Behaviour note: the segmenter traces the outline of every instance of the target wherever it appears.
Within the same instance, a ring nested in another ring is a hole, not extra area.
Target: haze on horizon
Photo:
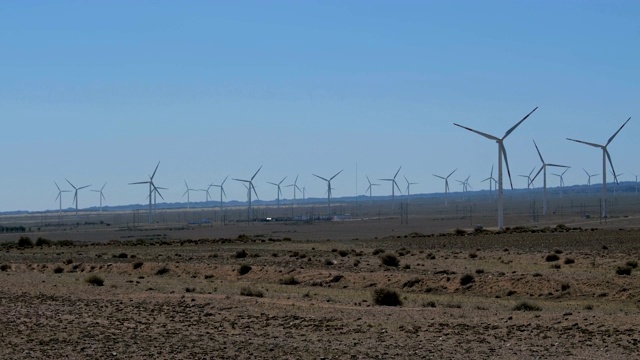
[[[540,165],[532,140],[536,141],[546,161],[572,166],[563,179],[567,186],[587,183],[584,172],[601,173],[601,151],[565,140],[569,137],[603,144],[628,117],[632,119],[608,148],[621,181],[631,181],[640,170],[636,157],[639,131],[640,59],[640,3],[629,1],[560,2],[496,1],[479,2],[369,1],[277,2],[249,1],[137,2],[113,1],[100,3],[19,1],[0,3],[0,44],[2,48],[0,92],[3,138],[0,142],[3,167],[0,177],[0,211],[57,209],[55,181],[67,189],[65,177],[78,186],[92,184],[97,190],[106,182],[104,206],[146,203],[147,187],[126,184],[146,180],[160,160],[156,184],[170,189],[163,192],[167,202],[183,202],[184,180],[194,189],[221,182],[225,177],[248,178],[263,164],[255,183],[261,200],[276,199],[276,188],[266,182],[291,181],[299,174],[299,186],[306,185],[311,197],[324,197],[325,183],[311,175],[330,176],[345,169],[332,183],[334,197],[356,196],[356,162],[358,167],[357,195],[365,194],[367,179],[391,178],[401,164],[401,189],[406,175],[412,182],[411,194],[442,192],[444,183],[431,174],[445,175],[458,168],[451,182],[452,191],[460,191],[455,180],[469,177],[474,189],[487,187],[479,183],[498,162],[495,143],[454,126],[455,122],[499,137],[536,106],[540,108],[505,141],[515,188],[527,187],[519,176]],[[225,187],[229,200],[245,201],[246,191],[241,183],[228,181]],[[81,191],[79,208],[99,205],[97,193]],[[379,186],[373,195],[391,195],[388,186]],[[72,193],[66,193],[62,207],[71,207]],[[204,201],[204,193],[193,193],[191,201]],[[292,198],[290,188],[283,188],[283,198]],[[549,176],[549,186],[557,186],[557,178]]]

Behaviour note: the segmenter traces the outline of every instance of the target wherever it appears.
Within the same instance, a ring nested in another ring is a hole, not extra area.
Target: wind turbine
[[[393,177],[394,178],[379,179],[377,180],[383,181],[387,181],[391,182],[392,194],[392,209],[394,204],[395,198],[395,188],[396,190],[396,187],[401,194],[401,190],[398,185],[396,181],[396,178],[398,174],[402,167],[401,165],[399,168]]]
[[[409,181],[406,176],[403,175],[407,184],[406,190],[407,194],[407,202],[409,201],[410,195],[410,186],[412,185],[419,184],[415,182],[409,182]]]
[[[610,173],[615,179],[616,180],[614,184],[614,198],[616,195],[617,187],[619,184],[619,183],[618,179],[624,175],[624,173],[614,174],[611,170]]]
[[[234,178],[233,180],[241,182],[242,182],[249,185],[247,185],[248,191],[248,204],[247,221],[249,222],[251,218],[251,206],[252,190],[258,200],[259,200],[259,198],[254,185],[253,182],[254,179],[260,170],[261,170],[262,166],[259,167],[259,168],[250,179],[251,180],[241,179],[236,179]]]
[[[213,185],[214,184],[210,184],[206,189],[199,189],[196,191],[200,191],[205,193],[205,203],[208,203],[211,197],[210,194],[210,189]]]
[[[560,183],[560,195],[562,196],[563,187],[565,186],[564,180],[563,178],[564,174],[568,171],[569,168],[567,168],[560,174],[553,173],[552,175],[559,177]]]
[[[458,170],[456,168],[455,170],[445,177],[438,175],[434,174],[432,175],[436,177],[445,180],[445,192],[444,190],[445,196],[445,206],[448,206],[448,195],[450,191],[449,188],[448,178],[452,175]]]
[[[490,197],[493,198],[493,185],[496,181],[493,175],[494,166],[492,165],[491,171],[490,173],[490,177],[487,178],[481,181],[482,182],[489,181],[490,189],[489,187],[490,193]]]
[[[547,167],[554,167],[569,168],[569,166],[554,164],[547,163],[545,162],[535,141],[535,139],[533,142],[542,163],[541,167],[531,181],[532,183],[542,171],[543,173],[543,182],[544,186],[543,193],[543,215],[546,215],[548,206],[547,199]]]
[[[188,207],[189,210],[190,208],[190,192],[192,191],[196,191],[196,190],[189,187],[185,179],[184,181],[186,189],[182,196],[183,198],[186,194],[187,195]]]
[[[105,183],[101,189],[99,190],[92,190],[90,191],[99,193],[100,205],[100,212],[102,212],[102,202],[103,198],[106,202],[106,198],[104,196],[103,191],[107,183],[106,181]]]
[[[491,140],[494,140],[498,145],[498,187],[499,185],[498,194],[498,229],[503,231],[504,225],[504,214],[503,191],[503,183],[502,168],[503,156],[505,161],[512,190],[513,189],[506,151],[504,144],[504,140],[523,122],[535,111],[536,111],[538,107],[536,107],[522,119],[507,131],[502,138],[491,135],[460,125],[453,123],[455,125],[480,135]]]
[[[281,184],[283,183],[286,178],[286,175],[281,181],[277,183],[269,182],[268,183],[277,187],[277,207],[280,208],[280,197],[282,194],[281,188]]]
[[[313,175],[323,180],[327,183],[327,193],[328,205],[329,215],[331,215],[331,202],[332,192],[331,181],[340,174],[343,170],[341,170],[333,176],[328,179],[325,178],[314,174]]]
[[[612,170],[614,175],[614,179],[617,183],[617,179],[611,158],[607,148],[612,141],[622,129],[630,120],[632,118],[628,118],[616,132],[610,137],[605,145],[601,145],[584,141],[567,138],[568,140],[580,143],[594,147],[602,149],[603,155],[603,185],[601,203],[602,201],[602,218],[607,218],[606,207],[606,164],[608,158]]]
[[[520,177],[527,178],[527,189],[530,190],[530,189],[533,184],[532,178],[531,176],[535,170],[535,166],[530,172],[528,175],[517,175]]]
[[[216,187],[220,188],[220,208],[222,211],[223,205],[223,194],[226,198],[226,194],[224,188],[224,184],[228,178],[228,176],[226,176],[222,183],[217,185],[215,184],[211,185],[214,187]]]
[[[370,178],[369,180],[368,175],[366,175],[367,180],[369,185],[367,189],[366,188],[365,193],[368,192],[369,194],[370,201],[371,203],[372,195],[372,190],[373,186],[380,186],[380,184],[375,183],[371,183]]]
[[[287,187],[292,187],[293,189],[293,200],[292,207],[295,206],[297,191],[301,191],[301,190],[297,185],[297,183],[299,175],[297,175],[294,182],[291,184],[284,186]]]
[[[70,180],[64,179],[75,189],[73,202],[75,202],[76,214],[76,218],[78,214],[78,191],[80,190],[88,187],[92,185],[88,185],[77,188],[69,181]]]
[[[57,182],[54,181],[55,184],[58,190],[58,194],[55,200],[54,201],[60,200],[59,201],[59,213],[61,213],[62,203],[62,193],[69,192],[71,191],[69,190],[61,190],[57,183]]]
[[[147,181],[143,181],[139,182],[129,183],[129,185],[142,184],[149,184],[149,193],[148,197],[149,201],[149,224],[153,223],[152,222],[153,199],[152,195],[154,195],[154,190],[164,201],[164,199],[153,182],[156,173],[160,163],[159,161],[155,168],[153,173],[149,176],[149,180]]]
[[[596,176],[600,174],[591,174],[588,172],[583,167],[583,170],[588,177],[588,183],[587,181],[588,190],[588,194],[590,197],[591,182],[591,178]],[[637,176],[636,179],[637,181]]]

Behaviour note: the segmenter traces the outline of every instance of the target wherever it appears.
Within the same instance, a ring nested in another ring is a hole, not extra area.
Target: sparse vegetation
[[[339,250],[338,253],[341,257],[345,257],[349,255],[349,251],[345,250]]]
[[[632,272],[632,268],[628,266],[624,265],[626,266],[619,266],[616,270],[616,274],[619,275],[630,276]]]
[[[464,274],[460,279],[460,284],[463,286],[469,285],[470,284],[476,280],[472,274]]]
[[[399,259],[393,254],[389,253],[386,253],[382,255],[381,254],[380,259],[383,265],[394,267],[399,267],[400,263]]]
[[[63,268],[59,266],[57,266],[57,267],[53,269],[53,271],[55,274],[59,274],[64,272],[64,268]]]
[[[26,248],[33,247],[33,243],[31,239],[29,237],[25,236],[21,236],[18,241],[17,245],[20,247]]]
[[[261,290],[250,288],[252,287],[242,287],[239,295],[253,297],[257,297],[261,298],[265,295],[264,294]]]
[[[280,280],[280,284],[287,285],[296,285],[300,283],[294,276],[288,276]]]
[[[155,274],[158,275],[164,275],[170,272],[170,269],[168,267],[164,266],[157,270]]]
[[[132,264],[134,270],[136,269],[140,269],[144,264],[143,262],[139,261],[134,263],[133,262],[133,266]]]
[[[64,265],[69,265],[73,263],[73,260],[71,259],[65,259],[63,262]]]
[[[545,257],[545,261],[547,262],[551,262],[558,261],[560,259],[558,255],[554,253],[550,254],[549,254]]]
[[[526,301],[522,301],[518,303],[518,304],[514,306],[513,310],[516,311],[522,311],[526,312],[531,311],[540,311],[543,309],[542,308],[535,304]]]
[[[238,270],[239,275],[244,275],[248,273],[252,270],[252,267],[247,264],[242,264]]]
[[[572,258],[568,257],[564,259],[564,264],[568,265],[570,264],[574,264],[575,262],[576,261]]]
[[[385,252],[385,250],[380,248],[377,248],[373,250],[372,253],[374,256],[377,255],[381,254]]]
[[[9,270],[11,268],[10,265],[6,264],[2,264],[1,266],[0,264],[0,271],[5,272]]]
[[[324,265],[329,266],[333,266],[335,264],[334,260],[330,259],[328,259],[328,258],[324,260]]]
[[[243,248],[242,250],[236,251],[235,255],[233,256],[236,258],[245,258],[249,255],[248,254]]]
[[[95,274],[92,274],[85,279],[85,282],[91,285],[96,286],[103,286],[104,284],[104,279],[99,276]]]
[[[373,300],[376,305],[385,306],[402,306],[402,301],[399,295],[396,291],[390,289],[384,288],[378,288],[373,291]]]
[[[630,260],[626,262],[625,265],[633,269],[636,269],[638,266],[638,262],[635,260]]]
[[[53,243],[49,240],[41,237],[37,237],[39,238],[36,240],[35,246],[48,246],[52,244]]]

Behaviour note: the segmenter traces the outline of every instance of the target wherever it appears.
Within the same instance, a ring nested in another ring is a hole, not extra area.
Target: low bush
[[[280,284],[287,285],[296,285],[300,283],[294,276],[289,276],[280,280]]]
[[[401,306],[402,302],[399,295],[396,291],[390,289],[384,288],[378,288],[373,291],[372,297],[373,295],[373,300],[376,305],[385,306]]]
[[[41,237],[38,237],[35,244],[37,246],[48,246],[52,244],[53,243],[49,240]]]
[[[64,268],[63,268],[59,266],[55,268],[54,267],[53,271],[55,274],[59,274],[64,272]]]
[[[156,271],[156,275],[162,275],[166,274],[170,272],[170,269],[166,267],[163,267],[161,268]]]
[[[246,258],[248,254],[244,249],[243,250],[237,251],[234,256],[236,258]]]
[[[552,262],[557,261],[559,260],[559,256],[557,254],[553,253],[552,254],[548,254],[545,258],[545,261],[548,262]]]
[[[258,297],[262,298],[264,295],[264,294],[261,290],[253,289],[249,287],[242,287],[239,295],[253,297]]]
[[[631,267],[627,266],[619,266],[616,270],[616,274],[619,275],[623,275],[627,276],[631,275],[632,269]]]
[[[382,255],[381,254],[380,259],[383,265],[394,267],[398,267],[400,263],[400,262],[396,256],[390,253],[386,253]]]
[[[96,286],[103,286],[104,284],[104,278],[103,280],[100,276],[93,274],[86,278],[85,281],[86,282],[91,285]]]
[[[543,310],[539,306],[532,303],[530,303],[526,301],[523,301],[514,306],[513,310],[516,311],[539,311]]]
[[[143,262],[139,261],[134,263],[133,262],[133,266],[132,264],[134,270],[136,269],[140,269],[144,264]]]
[[[473,275],[469,274],[464,274],[460,279],[460,284],[463,286],[470,284],[475,281],[475,279]]]
[[[71,259],[67,259],[63,261],[63,264],[68,265],[69,265],[73,263],[73,260]]]
[[[339,250],[338,253],[341,257],[345,257],[349,255],[349,251],[345,250]]]
[[[385,252],[385,250],[380,248],[375,248],[377,249],[374,249],[372,253],[374,256],[377,255],[381,254]]]
[[[18,247],[33,247],[33,243],[31,239],[30,238],[25,236],[21,236],[18,241]]]
[[[242,264],[238,270],[239,275],[244,275],[248,273],[252,270],[252,267],[246,264]]]
[[[3,265],[0,265],[0,271],[6,272],[7,271],[10,269],[10,265],[5,264],[1,264]]]
[[[568,265],[570,264],[574,264],[575,262],[576,261],[572,258],[567,257],[567,258],[564,259],[564,264]]]
[[[635,260],[630,260],[626,262],[626,266],[630,267],[631,268],[636,269],[638,266],[638,262]]]

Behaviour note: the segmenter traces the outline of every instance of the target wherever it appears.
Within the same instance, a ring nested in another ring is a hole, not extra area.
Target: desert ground
[[[0,334],[4,340],[0,358],[43,358],[274,359],[505,358],[539,359],[576,358],[635,359],[640,351],[640,286],[637,266],[640,255],[640,223],[635,212],[635,200],[617,210],[607,222],[583,217],[584,206],[571,207],[566,196],[567,211],[532,220],[526,200],[506,217],[510,228],[500,233],[489,227],[495,220],[492,204],[478,204],[473,211],[454,210],[455,204],[429,211],[416,206],[406,225],[399,217],[371,209],[362,209],[360,217],[349,221],[222,223],[195,225],[183,221],[139,223],[56,221],[53,227],[41,218],[10,218],[11,224],[33,222],[30,232],[0,235]]]

